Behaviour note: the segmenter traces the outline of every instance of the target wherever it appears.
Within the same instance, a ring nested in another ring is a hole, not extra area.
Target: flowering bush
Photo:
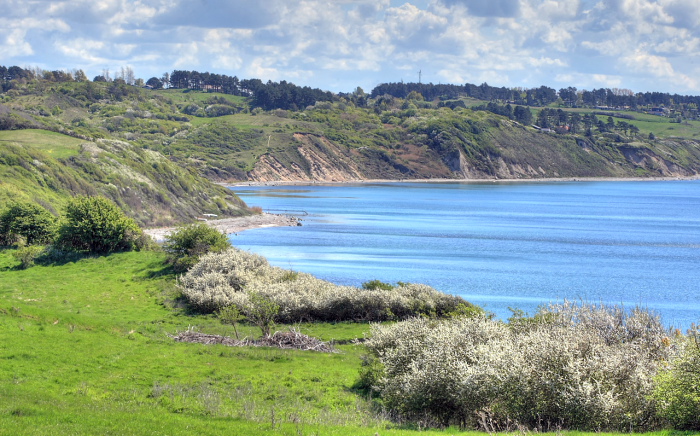
[[[389,326],[373,325],[367,347],[372,357],[380,361],[383,372],[363,372],[373,376],[375,380],[361,382],[373,386],[390,409],[403,418],[436,424],[507,430],[514,422],[530,428],[544,429],[561,427],[589,430],[614,429],[621,430],[654,428],[658,423],[652,394],[654,375],[662,363],[672,357],[675,350],[658,318],[643,310],[636,309],[628,313],[619,308],[566,303],[542,308],[534,318],[514,320],[509,324],[483,317],[430,320],[416,318]]]
[[[401,319],[419,315],[431,317],[446,317],[456,313],[476,313],[481,311],[459,297],[448,295],[422,284],[401,284],[391,289],[365,289],[347,286],[340,286],[316,278],[311,275],[271,266],[264,257],[232,248],[224,252],[207,254],[179,280],[183,294],[193,306],[202,311],[211,312],[226,306],[235,305],[243,312],[251,305],[250,296],[254,294],[267,298],[280,307],[276,318],[277,322],[290,323],[304,321],[341,321],[346,320],[379,321]]]

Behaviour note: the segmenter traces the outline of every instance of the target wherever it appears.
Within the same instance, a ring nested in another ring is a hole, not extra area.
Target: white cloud
[[[20,29],[13,29],[9,31],[0,45],[0,58],[8,58],[25,56],[34,54],[34,51],[29,43],[25,41],[26,32]]]
[[[682,73],[676,72],[671,63],[664,57],[653,55],[638,51],[622,58],[622,63],[632,71],[650,74],[651,76],[656,78],[674,81],[678,82],[691,89],[697,89],[698,85],[697,81]]]
[[[385,81],[412,80],[418,70],[424,71],[423,81],[464,83],[485,81],[498,86],[532,86],[623,87],[641,90],[700,91],[694,61],[700,53],[700,9],[694,0],[267,0],[3,0],[4,16],[0,18],[0,58],[5,65],[45,65],[49,68],[84,68],[89,75],[99,74],[103,68],[132,65],[138,75],[157,76],[174,68],[214,72],[269,80],[295,80],[300,84],[345,91]]]

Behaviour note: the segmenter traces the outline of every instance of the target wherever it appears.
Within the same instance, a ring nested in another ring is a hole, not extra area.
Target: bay
[[[233,245],[265,256],[273,265],[309,273],[338,284],[358,286],[369,280],[425,283],[447,293],[459,295],[506,320],[514,307],[532,314],[539,305],[566,299],[595,303],[622,304],[629,309],[638,305],[659,312],[666,324],[682,328],[700,320],[700,181],[645,181],[641,182],[394,183],[292,186],[257,186],[232,188],[248,204],[271,212],[298,215],[304,226],[247,230],[231,237]]]

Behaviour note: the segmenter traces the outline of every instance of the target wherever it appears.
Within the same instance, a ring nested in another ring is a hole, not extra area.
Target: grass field
[[[375,407],[352,388],[358,377],[363,346],[347,343],[369,331],[369,325],[353,323],[298,325],[302,332],[327,340],[343,341],[338,353],[328,354],[268,348],[235,348],[176,342],[168,336],[192,327],[206,333],[233,335],[232,327],[220,324],[216,318],[188,313],[178,301],[174,277],[163,265],[163,254],[150,252],[116,254],[105,257],[86,258],[60,265],[37,266],[19,271],[9,249],[0,252],[0,430],[0,435],[160,435],[222,434],[241,435],[272,434],[301,435],[427,435],[470,434],[455,429],[422,431],[387,421]],[[255,337],[257,329],[243,325],[242,334]],[[678,432],[658,432],[654,435],[682,435]]]
[[[26,130],[14,130],[0,131],[0,145],[11,143],[17,143],[27,147],[31,147],[40,150],[52,157],[57,158],[65,158],[76,155],[79,153],[81,143],[86,141],[46,130],[32,129]]]

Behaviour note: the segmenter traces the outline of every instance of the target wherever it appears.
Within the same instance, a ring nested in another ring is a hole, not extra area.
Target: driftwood
[[[262,346],[275,347],[283,349],[292,349],[333,353],[338,351],[332,345],[328,343],[301,333],[291,327],[290,330],[285,332],[276,332],[272,335],[256,340],[245,338],[240,340],[225,336],[200,333],[190,329],[171,337],[176,341],[183,342],[199,343],[208,345],[215,344],[220,344],[228,346]]]

